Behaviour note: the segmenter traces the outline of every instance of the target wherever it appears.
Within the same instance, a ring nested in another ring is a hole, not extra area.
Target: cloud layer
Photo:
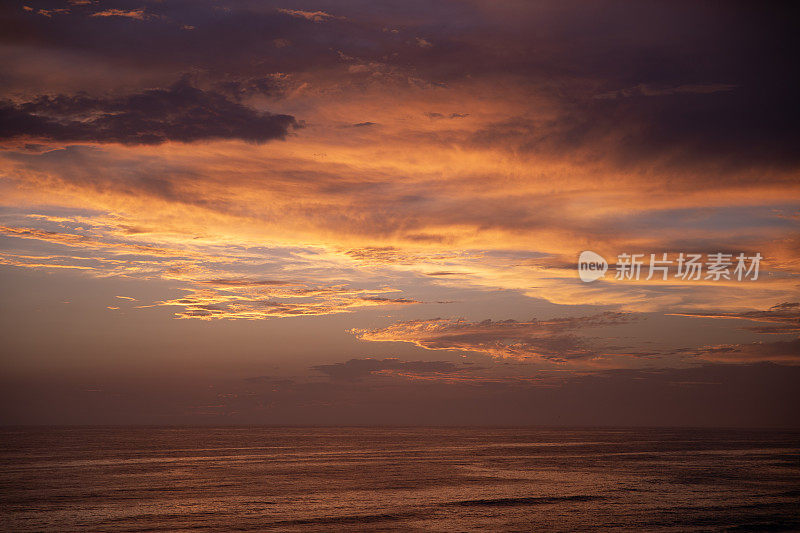
[[[41,96],[33,100],[19,103],[0,102],[0,140],[21,138],[35,142],[52,141],[70,143],[93,142],[97,143],[146,144],[160,144],[168,141],[191,142],[204,140],[235,139],[256,143],[285,138],[291,128],[299,126],[293,116],[260,112],[230,100],[221,94],[197,89],[185,79],[165,89],[154,89],[121,97],[91,97],[84,95]]]
[[[536,320],[525,322],[511,320],[497,321],[487,320],[476,323],[446,319],[418,320],[396,323],[386,328],[367,330],[352,330],[360,340],[410,342],[427,349],[436,350],[459,350],[477,352],[500,358],[529,359],[539,358],[557,362],[563,362],[573,359],[591,358],[600,354],[601,348],[591,346],[588,341],[577,336],[573,333],[581,328],[600,327],[622,324],[634,318],[624,313],[607,313],[588,317],[558,318],[541,321]]]
[[[244,410],[255,418],[276,408],[283,420],[305,412],[357,412],[374,421],[384,398],[394,414],[425,416],[427,399],[452,415],[464,409],[491,414],[507,402],[526,407],[508,420],[578,397],[572,410],[588,410],[603,397],[609,409],[641,400],[614,396],[616,389],[645,397],[635,419],[649,408],[667,422],[730,383],[713,412],[725,419],[724,402],[741,410],[747,390],[789,389],[776,364],[795,373],[800,292],[800,173],[796,59],[798,32],[785,4],[698,3],[425,1],[387,2],[233,2],[178,0],[167,2],[37,0],[0,8],[0,264],[10,298],[0,326],[10,354],[3,362],[4,373],[31,378],[37,371],[124,375],[139,363],[149,376],[171,365],[204,374],[176,394],[196,413]],[[619,254],[762,254],[759,280],[614,280]],[[576,259],[586,249],[606,257],[612,269],[602,280],[583,284],[576,274]],[[269,376],[219,393],[197,386],[220,373]],[[678,389],[685,403],[671,410],[664,399]],[[419,393],[413,408],[396,407]]]

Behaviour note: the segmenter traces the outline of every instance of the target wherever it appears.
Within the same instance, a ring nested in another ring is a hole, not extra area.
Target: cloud
[[[132,10],[116,9],[108,9],[91,14],[91,17],[118,17],[129,18],[137,20],[145,20],[153,16],[146,13],[144,8]]]
[[[377,341],[409,342],[426,349],[435,350],[459,350],[483,353],[497,358],[528,359],[543,359],[555,362],[594,357],[599,353],[597,348],[590,345],[588,341],[572,333],[578,329],[622,324],[634,319],[630,314],[608,312],[592,316],[561,318],[539,321],[520,322],[515,320],[471,322],[449,319],[416,320],[400,322],[384,328],[351,330],[360,340]]]
[[[117,17],[89,18],[94,8],[50,19],[10,9],[0,21],[5,44],[13,48],[5,78],[9,104],[21,123],[8,136],[27,129],[48,130],[26,148],[0,153],[7,202],[16,204],[85,206],[121,217],[128,228],[148,227],[140,242],[159,239],[152,228],[167,228],[186,243],[207,235],[235,246],[259,241],[325,249],[331,268],[347,282],[373,275],[423,276],[447,288],[512,290],[558,303],[611,305],[632,310],[758,308],[793,290],[798,264],[796,225],[774,212],[791,212],[798,198],[792,114],[794,97],[779,72],[790,72],[780,45],[790,35],[782,16],[767,8],[708,10],[646,4],[632,8],[616,1],[587,9],[553,3],[541,5],[437,2],[398,6],[342,4],[339,22],[314,24],[304,15],[282,13],[257,3],[226,6],[201,1],[148,4],[147,10],[159,16],[142,25]],[[631,284],[604,282],[586,286],[575,281],[574,259],[583,248],[610,257],[621,252],[718,251],[720,247],[760,251],[765,257],[763,279],[748,285]],[[275,138],[293,130],[292,143],[245,144],[212,141],[252,138],[253,114],[277,101],[309,126],[296,131],[283,123]],[[127,110],[131,97],[173,98],[177,72],[195,72],[187,92],[200,98],[202,125],[182,106],[173,118]],[[48,138],[66,137],[66,130],[89,143],[111,141],[99,150],[74,146],[49,152]],[[194,135],[208,144],[161,143]],[[242,121],[227,123],[230,105],[242,112]],[[413,40],[418,34],[436,45],[422,50]],[[108,1],[102,9],[130,9],[132,5]],[[189,132],[166,130],[187,121]],[[43,90],[52,96],[20,98]],[[459,21],[439,27],[426,21]],[[314,276],[332,278],[321,266]],[[149,125],[140,129],[131,114]]]
[[[562,373],[562,377],[554,383],[523,382],[515,378],[459,382],[371,377],[347,379],[360,373],[345,371],[342,379],[303,378],[268,373],[248,379],[222,377],[223,371],[199,377],[182,369],[145,376],[127,373],[114,377],[87,378],[85,373],[75,376],[67,373],[57,381],[48,376],[3,377],[0,388],[0,414],[7,423],[70,424],[195,424],[215,420],[217,424],[424,425],[520,425],[627,426],[798,427],[796,406],[800,400],[800,367],[766,363],[742,365],[708,364],[691,368],[656,370],[619,370],[580,375]],[[437,376],[437,370],[427,365],[419,375]],[[341,369],[345,363],[317,365]],[[445,370],[459,376],[470,373]],[[88,389],[102,392],[79,393]]]
[[[116,254],[136,254],[159,257],[186,257],[194,254],[188,251],[140,244],[121,242],[112,242],[90,236],[72,233],[50,231],[33,228],[0,226],[0,234],[20,238],[62,245],[70,247],[97,250],[104,249]],[[200,254],[199,258],[211,259],[210,255]]]
[[[208,285],[223,289],[230,288],[266,287],[283,286],[296,286],[301,284],[296,282],[283,280],[262,280],[240,279],[211,279],[198,281],[199,284],[204,285]]]
[[[62,15],[70,13],[70,10],[67,8],[56,8],[54,9],[40,9],[36,10],[37,14],[51,19],[53,15]],[[31,12],[35,10],[28,6],[23,6],[23,10]]]
[[[217,246],[198,243],[171,242],[171,246],[139,244],[123,230],[124,241],[109,228],[95,225],[88,235],[21,227],[0,226],[0,235],[18,239],[33,246],[36,252],[27,254],[0,252],[0,264],[35,269],[73,269],[87,271],[98,277],[117,277],[170,280],[180,282],[186,295],[136,306],[140,309],[156,307],[178,308],[175,318],[208,320],[229,319],[259,320],[284,317],[315,316],[344,313],[367,308],[415,305],[423,302],[414,298],[386,295],[400,291],[384,286],[372,288],[355,287],[342,283],[326,283],[313,279],[319,274],[315,258],[311,256],[304,274],[312,279],[268,279],[253,276],[248,270],[264,271],[268,268],[283,276],[288,265],[296,275],[302,274],[301,261],[282,250],[221,249]],[[65,247],[84,255],[45,254],[36,246]],[[60,217],[53,217],[52,222],[59,221]]]
[[[781,364],[800,365],[800,338],[788,341],[760,342],[740,344],[728,344],[706,347],[698,351],[698,357],[715,363],[734,363],[739,364],[750,363],[769,362]]]
[[[656,420],[688,424],[713,401],[717,421],[758,422],[795,403],[797,367],[764,368],[744,361],[795,362],[796,341],[765,342],[758,334],[798,334],[797,275],[800,271],[798,118],[794,21],[780,4],[718,4],[602,2],[349,2],[279,10],[280,4],[202,0],[72,2],[40,0],[28,11],[10,2],[0,6],[0,45],[3,62],[0,132],[0,264],[13,280],[45,279],[67,291],[92,277],[96,292],[108,284],[107,298],[131,314],[212,322],[164,326],[187,350],[139,335],[134,344],[123,342],[108,368],[150,355],[160,366],[212,357],[230,347],[230,331],[278,331],[297,340],[291,354],[306,369],[324,344],[327,361],[345,361],[335,341],[347,327],[362,341],[405,343],[366,347],[396,351],[398,359],[319,364],[317,383],[285,383],[280,392],[262,391],[252,420],[297,421],[309,404],[319,411],[308,421],[329,423],[359,400],[365,420],[385,422],[386,406],[412,416],[393,420],[564,422],[572,412],[577,422],[646,423]],[[758,251],[766,258],[756,283],[579,282],[574,266],[579,252],[588,248],[610,259],[621,253]],[[266,361],[282,347],[264,346],[262,335],[236,336],[241,355],[219,364],[240,376],[235,361]],[[492,369],[471,374],[440,362],[413,362],[422,349],[453,357],[478,355]],[[595,315],[608,310],[687,312],[718,319],[711,329],[704,320],[654,317],[645,324],[629,324],[627,316]],[[695,365],[722,360],[712,370],[618,375],[595,371],[612,366]],[[53,329],[47,339],[64,339],[65,358],[96,333],[94,321]],[[40,325],[49,308],[30,314],[40,291],[16,291],[8,305]],[[38,360],[23,328],[10,328],[7,345],[21,349],[8,364]],[[583,385],[548,395],[566,379],[539,379],[529,368],[544,368],[564,377],[591,370]],[[589,315],[579,319],[475,321],[479,316],[525,316]],[[205,399],[194,406],[229,404],[231,413],[250,397]],[[446,313],[470,319],[410,320]],[[60,403],[42,401],[42,412],[59,413]],[[272,321],[265,324],[227,324],[226,319]],[[137,294],[138,302],[112,298],[115,294]],[[774,383],[787,392],[772,404]],[[94,363],[75,354],[75,369]],[[43,212],[55,216],[27,219],[25,215]],[[444,310],[425,302],[452,302]],[[723,396],[717,383],[732,383]]]
[[[372,293],[385,293],[388,289],[353,289],[341,286],[318,286],[312,283],[291,283],[292,287],[253,285],[224,285],[220,288],[212,289],[186,289],[187,294],[178,298],[156,302],[153,306],[179,307],[174,317],[182,319],[219,320],[261,320],[273,318],[284,318],[304,316],[318,316],[345,313],[360,309],[379,306],[411,305],[421,303],[415,299],[379,297]],[[204,284],[200,281],[194,284]]]
[[[402,361],[398,359],[351,359],[346,362],[327,365],[318,365],[311,368],[323,373],[335,380],[358,380],[376,374],[398,372],[404,374],[416,375],[421,374],[444,374],[448,375],[459,371],[455,364],[444,361]]]
[[[742,320],[759,323],[757,326],[747,326],[746,329],[760,334],[783,334],[800,332],[800,302],[784,302],[771,307],[766,310],[758,310],[738,312],[729,312],[681,313],[676,316],[682,316],[704,318]]]
[[[429,112],[424,115],[433,120],[440,119],[452,119],[465,118],[470,115],[467,113],[451,113],[447,115],[441,113],[435,112]]]
[[[7,101],[0,104],[0,140],[23,139],[76,143],[83,142],[136,144],[160,144],[168,141],[191,142],[219,139],[237,139],[256,143],[285,138],[291,129],[300,126],[293,116],[261,112],[229,100],[221,94],[196,88],[184,79],[165,89],[153,89],[122,97],[92,97],[85,95],[42,96],[26,102],[15,104]]]
[[[297,18],[302,18],[317,23],[325,22],[338,19],[344,19],[344,17],[335,16],[323,11],[316,11],[312,12],[308,11],[296,10],[279,8],[277,11]]]
[[[789,221],[773,214],[771,208],[689,207],[674,212],[657,207],[658,198],[687,202],[693,193],[640,197],[637,183],[608,185],[624,191],[594,190],[580,179],[537,181],[531,170],[521,166],[491,168],[482,158],[472,161],[474,169],[463,169],[450,152],[430,151],[444,157],[404,177],[401,162],[391,157],[374,159],[367,142],[350,149],[338,123],[336,139],[325,141],[325,159],[314,157],[319,145],[304,139],[310,127],[289,143],[271,144],[262,151],[241,143],[218,144],[199,151],[192,145],[172,145],[166,153],[158,147],[105,146],[101,148],[77,147],[41,152],[6,152],[0,156],[18,202],[49,203],[91,207],[120,216],[119,227],[129,228],[124,238],[137,237],[144,245],[165,229],[183,237],[190,246],[211,229],[205,220],[214,220],[213,232],[221,243],[275,242],[323,248],[362,276],[380,269],[419,274],[450,272],[447,276],[431,276],[450,286],[504,288],[561,303],[593,303],[619,305],[631,310],[760,307],[790,293],[797,247],[793,240],[776,238],[792,230]],[[687,283],[578,283],[574,263],[583,245],[611,259],[616,253],[678,251],[758,250],[766,257],[759,282],[731,284]],[[759,193],[749,190],[740,197],[748,201]],[[551,194],[538,189],[549,187],[558,191]]]
[[[248,97],[258,95],[277,98],[285,95],[289,89],[290,82],[287,75],[278,73],[267,76],[250,78],[234,79],[228,79],[214,82],[213,87],[216,91],[229,95],[239,101]]]
[[[655,87],[644,84],[639,84],[634,87],[613,91],[593,96],[598,99],[627,98],[635,96],[658,96],[680,94],[709,94],[734,90],[736,85],[722,84],[717,84],[702,84],[682,85],[675,87]]]
[[[347,18],[318,10],[302,10],[242,4],[220,9],[215,3],[202,1],[148,6],[160,19],[135,29],[114,27],[114,42],[108,43],[109,26],[71,16],[59,23],[13,11],[5,18],[9,42],[52,52],[67,49],[102,65],[137,66],[135,78],[144,64],[152,77],[192,70],[207,72],[214,82],[228,83],[230,79],[263,79],[265,73],[284,73],[327,95],[387,82],[387,90],[396,89],[395,81],[408,87],[424,87],[483,94],[469,114],[475,119],[474,131],[446,141],[469,148],[487,147],[513,154],[557,156],[574,161],[607,161],[615,167],[642,167],[674,173],[675,169],[691,170],[718,185],[731,181],[728,174],[747,162],[785,170],[797,167],[794,97],[782,74],[793,70],[782,51],[791,47],[792,33],[779,9],[764,7],[679,8],[651,3],[631,7],[617,0],[587,9],[549,3],[531,7],[517,2],[503,9],[479,3],[436,2],[398,8],[353,5],[341,6]],[[397,35],[383,30],[388,22],[401,22],[414,35],[427,35],[437,46],[419,47],[428,38],[398,41]],[[287,17],[316,22],[340,20],[342,24],[315,24],[314,38],[308,38],[308,25],[287,23]],[[137,13],[124,3],[111,1],[103,12]],[[422,20],[459,20],[433,32]],[[198,29],[176,35],[176,29],[188,21]],[[274,41],[293,42],[292,50],[275,49]],[[353,80],[353,74],[366,75],[368,80]],[[441,112],[442,118],[463,113]]]

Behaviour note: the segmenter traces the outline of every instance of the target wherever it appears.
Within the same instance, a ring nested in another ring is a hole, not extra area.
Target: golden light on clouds
[[[97,290],[110,282],[111,300],[94,296],[97,307],[138,321],[167,320],[166,332],[201,325],[213,339],[237,327],[258,328],[279,321],[294,334],[304,371],[322,361],[361,356],[402,344],[403,355],[469,355],[494,368],[505,360],[532,365],[519,383],[537,383],[537,373],[554,368],[575,372],[638,368],[683,368],[696,364],[796,363],[796,330],[741,330],[728,317],[758,323],[758,314],[800,301],[800,163],[790,107],[795,103],[778,73],[784,66],[769,42],[747,37],[765,61],[740,60],[743,21],[733,12],[700,35],[667,6],[639,6],[635,9],[686,31],[672,34],[660,24],[635,32],[622,16],[594,13],[607,23],[581,28],[568,7],[474,2],[394,9],[284,5],[132,8],[76,2],[59,11],[45,5],[9,10],[3,24],[18,27],[0,44],[0,57],[7,65],[0,108],[0,266],[9,280],[53,280],[60,291],[86,282]],[[618,280],[613,278],[619,254],[762,254],[759,280]],[[459,382],[472,380],[452,369],[418,375],[399,364],[386,363],[364,375]],[[607,258],[611,268],[603,280],[581,283],[575,262],[584,249]],[[673,334],[622,317],[648,315]],[[342,351],[321,354],[314,331]],[[488,370],[474,379],[502,379]],[[17,348],[18,362],[34,348]],[[110,34],[118,40],[98,48]]]

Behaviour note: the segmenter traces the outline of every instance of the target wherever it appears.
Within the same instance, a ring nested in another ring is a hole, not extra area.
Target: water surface
[[[91,428],[7,428],[0,430],[0,525],[4,531],[153,531],[229,530],[256,531],[520,531],[529,530],[570,531],[590,529],[644,531],[800,531],[800,433],[773,431],[657,429],[413,428],[95,427]]]

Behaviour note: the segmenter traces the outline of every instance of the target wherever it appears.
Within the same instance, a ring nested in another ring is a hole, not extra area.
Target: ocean
[[[429,531],[800,531],[800,433],[785,431],[674,429],[462,428],[392,427],[39,427],[0,429],[0,527],[4,531]]]

